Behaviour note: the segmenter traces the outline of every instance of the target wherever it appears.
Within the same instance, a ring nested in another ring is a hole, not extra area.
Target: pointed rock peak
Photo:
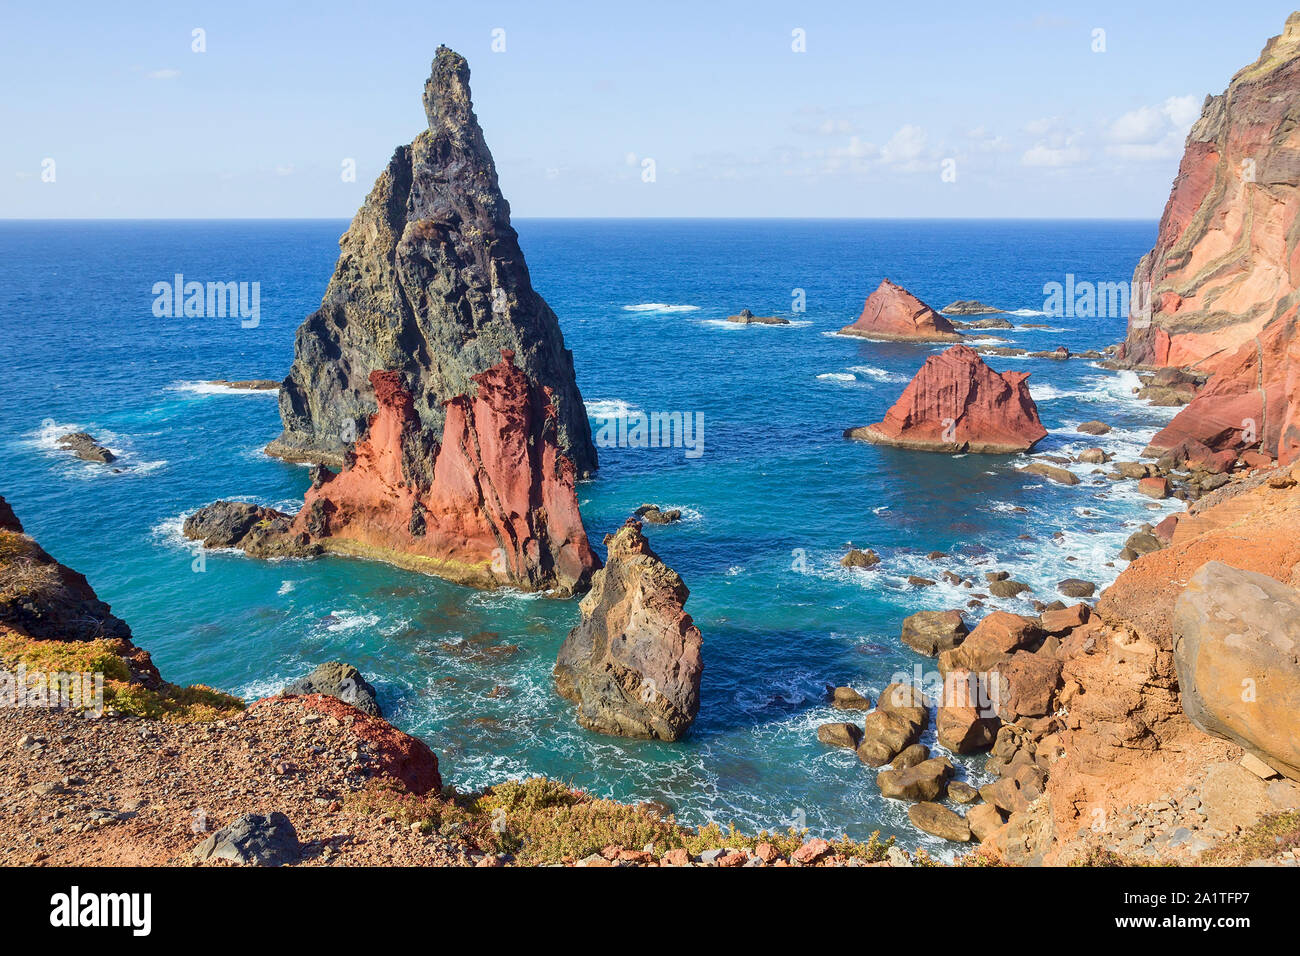
[[[443,130],[454,133],[471,129],[478,131],[478,123],[473,111],[469,81],[470,69],[464,57],[444,45],[440,45],[437,49],[430,76],[425,85],[423,103],[430,131],[436,133]]]

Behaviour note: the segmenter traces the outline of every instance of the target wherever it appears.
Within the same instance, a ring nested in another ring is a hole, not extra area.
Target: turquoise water
[[[606,738],[583,731],[551,687],[549,672],[562,638],[578,619],[577,603],[506,593],[479,593],[382,565],[346,560],[263,562],[211,552],[201,573],[179,531],[181,516],[221,496],[293,509],[308,483],[305,469],[267,458],[260,449],[280,431],[274,395],[205,388],[205,379],[281,378],[291,364],[294,328],[319,304],[346,222],[0,222],[0,487],[28,528],[59,559],[85,573],[173,682],[210,684],[254,699],[324,660],[342,657],[371,677],[393,722],[430,742],[449,782],[463,788],[541,772],[617,799],[660,799],[691,823],[714,819],[754,829],[803,822],[814,831],[862,836],[879,827],[918,845],[902,804],[880,799],[871,770],[815,741],[815,726],[838,715],[824,704],[826,684],[849,684],[874,697],[895,674],[927,663],[899,644],[900,619],[916,610],[961,606],[970,594],[947,586],[913,590],[905,578],[1004,568],[1052,601],[1055,581],[1074,576],[1106,583],[1123,567],[1114,557],[1135,525],[1170,511],[1078,468],[1083,484],[1067,488],[1014,472],[1017,457],[933,456],[844,441],[844,428],[877,421],[933,348],[835,337],[886,275],[938,308],[956,298],[980,298],[1053,328],[989,332],[997,340],[1030,348],[1100,348],[1122,338],[1124,319],[1044,319],[1042,284],[1066,278],[1123,282],[1155,238],[1155,222],[571,221],[518,222],[535,285],[559,315],[588,408],[702,413],[704,454],[689,459],[681,448],[602,448],[600,476],[578,487],[582,511],[594,544],[643,501],[683,509],[681,524],[647,529],[655,548],[691,587],[690,610],[705,636],[701,713],[688,738],[674,745]],[[1090,363],[990,358],[993,367],[1026,369],[1049,435],[1038,452],[1099,445],[1132,458],[1172,412],[1136,402],[1133,375],[1103,371]],[[247,330],[234,318],[155,319],[151,287],[178,272],[191,279],[260,282],[261,323]],[[51,436],[73,426],[90,431],[121,454],[120,473],[77,461],[52,448]],[[790,315],[793,289],[803,289],[807,308],[790,327],[735,327],[719,321],[742,308]],[[886,561],[877,571],[845,571],[837,561],[849,545],[874,548]],[[1101,440],[1075,433],[1071,426],[1097,417],[1117,427]],[[963,761],[963,772],[978,780],[980,759]],[[1027,612],[1025,601],[992,604]]]

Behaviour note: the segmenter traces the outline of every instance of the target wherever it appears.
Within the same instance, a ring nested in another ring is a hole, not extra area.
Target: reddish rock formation
[[[879,286],[866,300],[862,312],[856,321],[840,330],[840,334],[858,336],[871,339],[927,342],[944,341],[960,341],[962,337],[948,320],[900,286],[885,278]]]
[[[379,409],[371,418],[366,437],[355,445],[348,468],[336,475],[323,470],[288,532],[334,552],[377,558],[439,575],[466,584],[489,587],[507,584],[530,590],[553,589],[566,593],[584,589],[599,563],[588,542],[577,505],[574,466],[556,447],[555,410],[548,391],[534,386],[513,363],[513,353],[503,349],[501,362],[472,378],[475,392],[447,401],[440,443],[423,427],[411,395],[395,371],[374,371],[370,377]]]
[[[984,363],[975,350],[961,344],[929,358],[880,423],[848,430],[845,436],[877,443],[928,451],[1000,454],[1026,451],[1047,435],[1027,386],[1028,373],[1011,372],[997,373]]]
[[[1157,455],[1191,438],[1222,452],[1258,446],[1288,463],[1300,452],[1300,379],[1297,372],[1296,316],[1300,293],[1300,129],[1294,121],[1300,102],[1300,14],[1291,15],[1281,36],[1270,39],[1257,62],[1235,74],[1225,94],[1208,98],[1201,117],[1188,136],[1185,153],[1162,219],[1155,248],[1140,261],[1134,276],[1133,310],[1122,358],[1134,364],[1189,367],[1214,374],[1205,388],[1152,442],[1149,451]]]
[[[281,696],[266,698],[255,703],[250,709],[285,707],[293,700],[310,709],[341,721],[353,736],[365,744],[375,772],[398,779],[414,794],[439,793],[442,785],[436,756],[425,743],[397,729],[381,718],[364,713],[355,707],[334,697],[318,694],[300,696]]]
[[[436,435],[442,434],[445,403],[470,390],[470,378],[496,364],[501,348],[514,350],[519,367],[535,385],[552,389],[557,446],[584,477],[595,471],[597,461],[587,416],[556,315],[533,287],[491,156],[472,105],[466,59],[446,47],[439,47],[422,98],[428,125],[409,146],[398,147],[340,242],[340,255],[320,308],[305,320],[296,334],[294,363],[278,397],[284,430],[267,452],[292,460],[341,467],[349,446],[377,407],[366,377],[377,368],[403,372],[419,419]]]
[[[617,533],[606,537],[607,565],[593,576],[591,592],[581,602],[582,622],[569,633],[560,650],[554,670],[557,692],[578,705],[577,720],[583,727],[610,735],[676,740],[686,732],[698,711],[702,665],[700,632],[683,607],[690,593],[679,575],[661,561],[642,534],[640,522],[630,518]]]

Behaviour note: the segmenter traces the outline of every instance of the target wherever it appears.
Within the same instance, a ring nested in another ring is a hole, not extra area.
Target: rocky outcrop
[[[878,287],[866,300],[861,314],[855,322],[841,329],[840,334],[867,338],[875,340],[931,342],[960,341],[962,337],[948,320],[909,292],[885,278]]]
[[[1263,574],[1240,570],[1214,560],[1203,565],[1191,578],[1173,608],[1174,657],[1183,709],[1195,725],[1204,731],[1235,742],[1293,778],[1300,779],[1300,741],[1295,732],[1300,706],[1300,591]]]
[[[307,675],[288,684],[280,692],[285,695],[302,695],[317,694],[334,697],[353,706],[363,713],[376,717],[383,717],[382,712],[377,702],[375,689],[354,666],[341,662],[333,661],[321,664]]]
[[[98,463],[113,463],[116,459],[116,455],[87,432],[74,432],[58,437],[56,444],[60,447],[72,452],[76,457],[86,461]]]
[[[1005,310],[990,306],[976,300],[956,300],[940,310],[945,314],[963,316],[999,314],[1004,312]]]
[[[1201,393],[1151,442],[1153,455],[1191,439],[1217,450],[1241,451],[1256,446],[1288,463],[1300,452],[1300,346],[1295,336],[1300,287],[1300,227],[1300,127],[1300,14],[1291,14],[1282,35],[1269,41],[1257,62],[1236,73],[1224,94],[1207,98],[1202,114],[1191,130],[1153,250],[1140,261],[1133,278],[1135,294],[1122,359],[1137,365],[1183,367],[1213,375]]]
[[[575,466],[558,450],[556,410],[549,391],[532,383],[505,349],[498,364],[471,378],[472,392],[445,402],[441,440],[424,426],[403,376],[391,370],[373,371],[369,377],[379,410],[368,421],[365,437],[351,449],[343,472],[317,468],[301,509],[294,518],[246,504],[223,502],[200,511],[186,521],[186,534],[211,546],[237,546],[256,556],[307,555],[324,551],[381,560],[478,587],[510,586],[567,595],[585,589],[598,561],[587,540],[577,503]]]
[[[350,442],[363,433],[378,404],[368,378],[375,369],[399,373],[406,383],[414,415],[433,436],[441,435],[457,398],[473,392],[475,379],[497,364],[502,350],[514,352],[517,366],[533,388],[548,393],[555,447],[579,477],[592,473],[597,465],[589,424],[556,316],[533,288],[493,161],[471,104],[467,61],[451,50],[440,46],[422,97],[429,127],[408,146],[399,146],[340,242],[340,256],[319,310],[307,318],[297,332],[294,362],[279,395],[284,432],[267,450],[286,459],[343,466]]]
[[[785,325],[791,324],[789,319],[778,316],[756,316],[746,307],[740,313],[727,317],[728,322],[739,324]]]
[[[847,430],[846,437],[924,451],[1002,454],[1026,451],[1047,435],[1027,386],[1028,373],[1011,372],[997,373],[984,363],[975,350],[961,344],[930,357],[880,423]]]
[[[689,592],[679,575],[661,561],[644,538],[639,521],[630,518],[618,532],[606,537],[607,563],[592,579],[590,593],[581,601],[582,622],[569,633],[560,650],[553,673],[559,695],[577,704],[577,721],[588,729],[612,735],[677,741],[687,730],[698,712],[702,668],[700,632],[684,609]]]

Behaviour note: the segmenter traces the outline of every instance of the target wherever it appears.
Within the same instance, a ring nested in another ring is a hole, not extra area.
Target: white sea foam
[[[356,630],[375,627],[379,624],[380,618],[378,614],[372,613],[364,613],[348,609],[329,611],[327,619],[323,622],[326,630],[335,633],[348,633]]]
[[[823,373],[816,375],[817,379],[838,382],[853,382],[857,381],[856,376],[850,373]]]
[[[848,368],[854,374],[877,382],[903,382],[908,381],[907,376],[872,366],[864,365],[859,365]]]
[[[293,580],[282,581],[277,591],[277,595],[285,595],[293,591],[296,587],[297,582]]]
[[[179,381],[167,386],[167,390],[174,391],[183,391],[200,395],[263,395],[278,396],[278,389],[265,389],[239,388],[203,381]]]
[[[643,303],[623,306],[623,310],[636,313],[662,313],[666,314],[698,311],[700,307],[695,305],[683,304],[651,303]]]
[[[640,409],[635,403],[630,403],[620,399],[597,399],[584,402],[589,417],[596,418],[616,418],[627,417]]]

